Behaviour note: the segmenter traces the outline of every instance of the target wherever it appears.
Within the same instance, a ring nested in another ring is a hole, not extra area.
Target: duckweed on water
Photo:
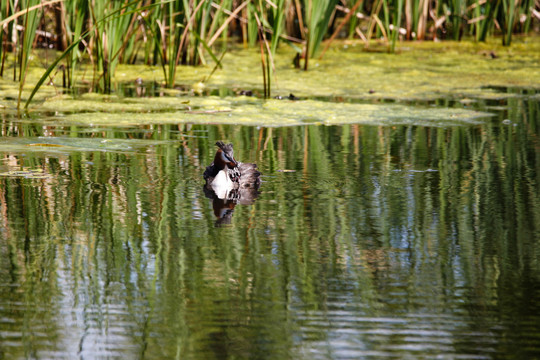
[[[113,103],[109,97],[108,103],[73,100],[62,100],[62,106],[56,106],[57,101],[46,102],[43,106],[47,109],[61,108],[68,109],[70,113],[53,117],[52,121],[69,124],[92,124],[98,126],[125,126],[149,124],[201,123],[210,124],[238,124],[258,126],[288,126],[303,125],[307,123],[329,125],[355,123],[388,125],[409,124],[440,126],[477,123],[491,114],[464,109],[424,107],[413,107],[401,104],[370,104],[336,103],[312,100],[295,101],[281,100],[265,100],[243,97],[192,97],[188,105],[178,98],[156,98],[156,109],[177,109],[157,112],[146,112],[144,105],[149,99],[130,99],[127,103],[120,99]],[[110,111],[105,112],[104,108]]]
[[[276,59],[276,76],[272,93],[276,95],[287,95],[291,93],[301,97],[341,97],[361,99],[428,100],[449,96],[454,97],[474,96],[485,94],[491,95],[493,87],[539,87],[540,69],[540,37],[530,37],[516,40],[512,47],[502,47],[497,40],[485,43],[463,42],[418,42],[404,43],[397,54],[367,51],[361,42],[339,42],[321,59],[313,59],[310,71],[294,69],[292,63],[295,53],[288,47],[281,48]],[[252,50],[229,51],[223,59],[223,69],[216,71],[206,84],[207,88],[221,88],[251,90],[262,93],[262,78],[259,54]],[[177,83],[192,85],[204,80],[211,72],[213,66],[203,67],[181,67]],[[137,67],[134,74],[125,66],[119,72],[122,81],[137,77],[156,82],[156,73]]]
[[[64,153],[96,151],[115,152],[149,152],[152,147],[156,145],[162,145],[171,142],[166,140],[118,139],[111,140],[98,137],[92,138],[81,138],[59,137],[43,136],[45,137],[5,137],[0,139],[0,151],[5,151],[25,153],[30,152],[53,153],[60,154]]]
[[[517,87],[538,88],[540,75],[540,38],[527,38],[516,41],[512,47],[502,47],[496,42],[480,43],[464,42],[424,43],[418,42],[402,44],[398,54],[366,51],[360,42],[338,42],[321,60],[314,60],[309,71],[295,70],[292,65],[293,51],[286,47],[281,48],[276,59],[277,76],[274,82],[273,95],[293,93],[306,101],[266,101],[243,97],[200,97],[188,95],[195,93],[195,85],[207,78],[212,69],[212,65],[205,67],[181,67],[176,83],[193,87],[191,92],[164,89],[162,96],[147,98],[124,98],[91,94],[76,97],[61,95],[58,87],[45,87],[38,93],[41,100],[34,103],[31,111],[35,114],[57,114],[49,120],[71,123],[114,125],[131,125],[161,123],[213,123],[279,126],[299,125],[308,123],[327,124],[361,123],[380,124],[415,124],[444,125],[475,122],[489,114],[461,109],[411,107],[403,105],[333,103],[326,100],[354,99],[371,101],[380,99],[426,101],[449,97],[466,105],[480,99],[497,99],[515,95],[503,93],[496,88]],[[216,72],[205,84],[206,89],[248,90],[260,95],[262,81],[258,54],[252,50],[234,50],[227,53],[223,61],[224,67]],[[134,65],[119,67],[116,81],[129,83],[137,79],[162,83],[161,70],[155,67]],[[7,112],[13,108],[16,86],[5,80],[0,80],[0,99]],[[32,84],[37,72],[33,70],[27,83]],[[59,83],[59,73],[52,81]],[[315,101],[319,97],[326,101]]]
[[[122,98],[112,95],[101,95],[93,93],[88,93],[76,98],[65,95],[50,99],[44,102],[40,108],[40,110],[60,112],[64,114],[73,113],[89,112],[118,113],[126,112],[130,113],[163,112],[181,110],[191,110],[190,103],[202,99],[198,98],[156,97],[151,99],[145,98]],[[205,101],[205,103],[212,103],[212,101]]]

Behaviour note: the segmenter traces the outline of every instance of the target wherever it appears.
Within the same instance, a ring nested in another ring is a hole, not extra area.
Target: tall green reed
[[[337,3],[337,0],[307,0],[307,3],[304,3],[304,18],[306,22],[306,32],[305,36],[306,40],[306,57],[305,67],[306,71],[308,67],[308,57],[314,57],[320,46],[328,30],[329,25]]]
[[[464,31],[464,22],[466,17],[466,13],[465,0],[452,0],[445,4],[444,5],[445,13],[450,13],[450,23],[452,31],[452,36],[454,40],[460,40],[463,35]]]
[[[258,33],[260,50],[261,62],[263,81],[263,88],[264,98],[269,98],[271,95],[271,81],[272,73],[271,69],[272,55],[264,29],[261,21],[257,13],[253,13],[258,26]]]
[[[95,42],[94,65],[96,69],[93,74],[99,75],[96,82],[104,93],[110,93],[111,89],[111,81],[121,57],[133,42],[133,31],[135,28],[137,11],[141,6],[141,1],[134,1],[127,3],[114,1],[110,2],[100,1],[95,1],[94,6],[90,7],[91,18],[95,26],[95,36],[92,38]],[[106,17],[111,13],[118,13],[120,16],[114,16],[106,21],[97,21]]]
[[[0,77],[3,76],[5,65],[6,58],[8,53],[8,43],[7,39],[8,39],[12,29],[14,22],[10,22],[5,24],[5,26],[0,27]],[[12,4],[12,1],[0,1],[0,19],[4,19],[8,18]]]
[[[167,87],[173,87],[177,68],[177,57],[182,56],[182,34],[184,33],[181,26],[185,14],[181,11],[183,2],[174,1],[176,2],[170,2],[164,6],[164,17],[162,21],[161,33],[166,42],[166,46],[167,52],[164,53],[163,61],[168,64],[166,75],[166,81]],[[167,29],[164,25],[168,25]]]
[[[500,14],[500,21],[503,33],[503,45],[510,46],[511,42],[512,33],[514,25],[516,13],[516,5],[521,1],[517,0],[502,0],[502,10],[503,10]]]
[[[283,30],[284,23],[285,5],[286,4],[285,0],[277,0],[274,6],[270,6],[270,11],[272,28],[271,49],[272,55],[275,55],[279,42],[281,34]]]
[[[274,60],[280,39],[284,29],[285,0],[278,0],[276,3],[259,1],[251,7],[253,18],[255,22],[257,33],[257,38],[259,42],[263,80],[263,95],[265,99],[271,96],[272,78],[276,77]],[[251,33],[247,36],[253,36]],[[248,27],[250,27],[248,19]]]
[[[389,25],[391,43],[390,44],[390,51],[395,53],[395,47],[399,37],[401,26],[402,14],[403,10],[404,0],[397,0],[394,4],[392,15],[393,27],[392,25],[391,29]]]
[[[34,87],[30,95],[25,104],[25,108],[28,108],[31,101],[39,89],[58,64],[65,58],[82,42],[93,34],[98,26],[114,17],[128,16],[135,13],[139,13],[152,8],[160,4],[152,4],[134,9],[128,10],[130,6],[136,2],[131,2],[121,7],[106,14],[100,19],[94,21],[91,27],[82,33],[80,37],[76,40],[59,56],[51,63]],[[104,70],[108,72],[109,59],[101,54],[100,53],[102,65],[107,66]],[[103,52],[104,48],[101,43],[97,51]],[[93,49],[93,45],[89,43],[88,47]],[[106,78],[103,73],[101,77]],[[102,41],[98,37],[97,41]],[[119,54],[117,53],[113,59]],[[108,75],[110,80],[110,72]]]
[[[484,42],[487,38],[487,36],[493,24],[494,18],[494,14],[497,13],[500,2],[498,1],[494,2],[488,1],[483,4],[481,0],[479,0],[473,5],[474,17],[472,23],[474,24],[475,38],[478,41]]]
[[[154,46],[149,48],[154,48],[154,64],[158,58],[162,67],[166,86],[172,88],[175,83],[178,66],[180,64],[198,65],[205,62],[204,51],[220,66],[220,62],[208,44],[214,42],[223,31],[222,27],[217,28],[219,21],[210,22],[210,14],[213,3],[209,1],[189,2],[184,0],[183,2],[170,1],[165,5],[155,9],[150,21],[145,19],[146,28],[149,30]],[[147,52],[145,59],[151,57]],[[227,18],[225,23],[231,20]],[[210,32],[215,29],[215,33]],[[208,43],[206,38],[210,38]]]
[[[367,35],[366,42],[375,37],[382,37],[389,42],[389,47],[391,51],[395,50],[395,45],[402,34],[404,39],[431,39],[449,38],[459,41],[464,36],[472,35],[478,41],[486,41],[489,36],[500,34],[504,45],[510,45],[512,35],[519,31],[526,33],[530,32],[533,19],[532,15],[534,4],[531,0],[524,1],[518,0],[497,0],[493,1],[477,0],[422,0],[418,1],[406,0],[375,0],[371,3],[371,11],[368,18]],[[405,29],[401,29],[399,24],[405,20]],[[401,35],[396,30],[401,31]]]
[[[35,37],[35,33],[38,26],[41,9],[39,6],[40,0],[21,0],[21,6],[26,10],[23,19],[23,25],[24,29],[22,33],[22,38],[21,45],[19,49],[19,94],[17,104],[17,109],[19,110],[21,101],[22,93],[25,82],[30,58]],[[31,8],[35,8],[35,10],[30,10]]]
[[[83,27],[88,14],[87,12],[89,3],[88,0],[66,0],[62,3],[60,3],[60,10],[62,33],[57,35],[61,36],[62,50],[73,44],[73,42],[80,38],[83,31]],[[70,88],[73,86],[73,79],[76,67],[82,55],[77,47],[74,51],[70,52],[66,60],[66,80],[65,87]]]
[[[59,50],[70,49],[70,53],[58,55],[65,63],[67,88],[73,86],[75,69],[85,63],[90,63],[93,68],[94,88],[104,92],[110,92],[116,67],[122,63],[135,63],[139,56],[145,64],[161,65],[166,86],[174,87],[180,64],[197,65],[207,63],[210,57],[219,67],[220,61],[214,53],[220,47],[221,57],[227,49],[231,36],[241,36],[245,46],[255,46],[259,41],[263,59],[265,97],[269,95],[276,77],[273,60],[283,38],[297,37],[303,40],[304,69],[308,69],[309,59],[315,56],[324,40],[329,39],[327,46],[341,34],[341,29],[349,22],[348,36],[360,34],[367,44],[375,38],[382,39],[392,53],[401,39],[427,39],[452,38],[458,40],[463,36],[474,36],[477,41],[485,41],[489,36],[501,35],[504,45],[510,45],[512,35],[518,31],[527,32],[536,27],[531,14],[533,8],[539,8],[533,0],[351,0],[343,2],[336,12],[337,0],[274,0],[240,1],[184,0],[180,1],[124,0],[113,1],[101,0],[7,0],[0,3],[0,24],[1,58],[0,77],[4,72],[7,55],[15,51],[13,70],[22,88],[28,67],[28,60],[34,48],[35,31],[41,26],[51,28],[50,19],[57,19],[56,30],[60,39]],[[364,15],[356,18],[357,10]],[[58,12],[57,16],[51,16],[51,12]],[[54,60],[55,67],[61,62]]]

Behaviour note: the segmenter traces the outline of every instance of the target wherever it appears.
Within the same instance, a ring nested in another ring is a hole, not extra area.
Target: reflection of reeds
[[[26,300],[31,316],[23,323],[14,311],[4,312],[13,331],[39,326],[44,314],[48,333],[62,324],[42,309],[67,314],[74,305],[84,309],[99,308],[101,318],[112,319],[120,306],[129,313],[136,335],[131,344],[169,359],[178,353],[178,343],[207,344],[191,333],[200,325],[200,314],[209,308],[222,310],[235,322],[269,327],[268,316],[279,316],[291,301],[298,308],[322,307],[328,303],[328,288],[349,294],[373,312],[381,311],[381,301],[388,279],[406,279],[406,293],[416,298],[419,292],[443,294],[450,287],[489,289],[474,294],[484,303],[505,292],[491,282],[512,283],[518,266],[538,272],[540,266],[532,254],[539,254],[540,244],[534,240],[539,228],[537,133],[540,110],[538,102],[518,97],[509,99],[507,113],[479,127],[438,128],[419,126],[377,127],[367,126],[259,128],[219,126],[153,126],[129,133],[119,130],[92,132],[83,139],[148,139],[148,147],[140,152],[103,151],[98,144],[94,150],[54,154],[29,152],[24,157],[8,149],[1,156],[6,166],[40,168],[52,175],[48,181],[0,177],[0,247],[6,260],[3,279],[19,285],[16,292],[2,291],[3,303]],[[200,194],[201,174],[214,153],[213,142],[218,139],[232,139],[239,158],[256,160],[269,180],[263,185],[261,198],[252,206],[236,208],[231,229],[215,229],[210,202]],[[26,136],[82,137],[85,127],[48,128],[23,123],[20,133]],[[85,324],[89,332],[106,327],[107,321]],[[524,120],[516,127],[500,125],[504,118]],[[174,346],[159,343],[160,335],[175,336]],[[239,350],[231,346],[231,354],[246,357],[248,342]],[[223,310],[219,296],[236,306]],[[49,342],[35,342],[38,350],[54,346]],[[276,326],[276,334],[284,333],[281,320]],[[277,169],[297,169],[297,172],[278,173]],[[140,320],[145,316],[152,316],[152,322]],[[434,172],[408,171],[438,169]],[[493,264],[494,259],[507,259]]]
[[[162,66],[165,84],[170,88],[176,84],[178,64],[198,65],[206,63],[210,58],[217,63],[216,48],[223,54],[231,37],[240,37],[246,45],[254,46],[259,40],[263,41],[266,54],[265,88],[269,94],[271,76],[275,77],[272,60],[282,40],[293,46],[305,60],[304,69],[308,68],[309,58],[315,56],[324,39],[333,39],[339,36],[360,37],[368,44],[373,39],[383,39],[388,46],[389,51],[394,51],[399,40],[452,38],[458,40],[465,36],[472,36],[480,42],[493,35],[501,35],[505,45],[510,45],[513,33],[526,33],[537,26],[539,5],[532,0],[504,0],[496,1],[474,0],[353,0],[338,5],[336,0],[244,1],[222,0],[218,3],[210,0],[177,1],[165,0],[157,3],[149,0],[116,1],[100,0],[27,0],[23,1],[1,1],[0,6],[0,42],[0,76],[4,76],[8,54],[14,54],[14,63],[19,72],[16,78],[23,88],[31,52],[44,44],[55,46],[59,51],[70,50],[69,54],[62,55],[66,72],[66,86],[70,87],[74,85],[73,72],[78,65],[91,63],[94,71],[93,88],[109,93],[117,64],[140,62]]]

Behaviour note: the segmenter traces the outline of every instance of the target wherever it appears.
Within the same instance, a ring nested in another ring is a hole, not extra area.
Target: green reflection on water
[[[85,357],[186,358],[302,358],[474,356],[506,358],[538,355],[540,291],[539,124],[539,102],[523,97],[509,97],[494,117],[479,125],[448,127],[343,125],[279,128],[188,125],[151,125],[132,128],[96,127],[27,122],[4,118],[0,150],[0,192],[0,288],[0,357],[15,358]],[[201,174],[213,158],[215,140],[234,141],[237,159],[258,163],[264,176],[260,196],[252,206],[236,205],[230,226],[217,227],[211,201],[203,195]],[[39,168],[45,178],[27,178],[11,172]]]

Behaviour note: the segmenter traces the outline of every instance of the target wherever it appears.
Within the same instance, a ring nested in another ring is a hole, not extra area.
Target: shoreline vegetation
[[[283,45],[291,50],[291,63],[298,69],[308,70],[324,57],[331,44],[337,39],[348,39],[362,42],[364,51],[384,51],[395,54],[397,42],[418,40],[431,41],[472,39],[480,44],[500,37],[503,46],[510,46],[514,35],[537,35],[540,31],[540,0],[418,0],[363,0],[342,1],[332,0],[216,1],[206,0],[160,1],[143,0],[129,1],[87,0],[7,0],[0,3],[0,77],[18,83],[17,110],[24,103],[27,108],[41,86],[60,73],[62,78],[62,87],[71,89],[77,84],[75,73],[84,67],[93,92],[111,94],[111,83],[119,67],[132,64],[158,66],[164,81],[164,87],[174,88],[181,66],[209,65],[210,69],[200,83],[207,82],[217,69],[222,68],[225,54],[239,45],[258,50],[262,79],[262,97],[269,98],[275,81],[277,49]],[[53,50],[53,56],[39,59],[41,72],[29,95],[23,93],[30,69],[29,63],[41,49]],[[498,53],[488,52],[486,56],[496,58]]]

